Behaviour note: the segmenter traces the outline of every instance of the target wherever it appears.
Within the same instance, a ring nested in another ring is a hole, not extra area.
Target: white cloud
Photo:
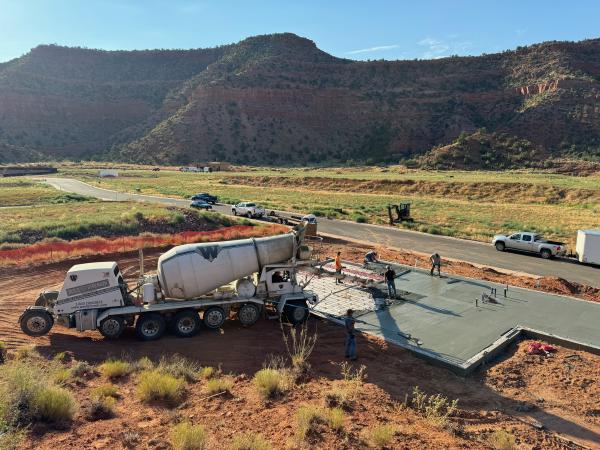
[[[426,59],[436,59],[446,57],[452,54],[462,53],[472,46],[471,41],[456,41],[452,39],[449,41],[444,41],[431,37],[427,37],[417,42],[418,45],[425,48],[425,51],[422,53],[421,58]],[[459,35],[451,35],[457,37]]]
[[[368,48],[360,49],[347,52],[347,54],[356,54],[367,53],[383,51],[394,49],[399,47],[399,45],[395,44],[393,45],[388,45],[376,46]]]

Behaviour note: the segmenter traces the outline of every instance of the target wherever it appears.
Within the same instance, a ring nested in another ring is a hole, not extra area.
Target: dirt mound
[[[497,182],[459,182],[415,180],[410,179],[400,180],[363,180],[347,178],[330,178],[314,176],[296,177],[274,176],[234,176],[221,180],[221,183],[247,186],[292,188],[297,191],[299,186],[305,186],[312,191],[353,192],[395,195],[420,195],[438,197],[497,202],[510,202],[517,198],[523,203],[545,203],[552,204],[564,202],[575,203],[600,202],[600,195],[599,191],[588,189],[575,189],[563,188],[555,186],[522,182],[517,183]]]

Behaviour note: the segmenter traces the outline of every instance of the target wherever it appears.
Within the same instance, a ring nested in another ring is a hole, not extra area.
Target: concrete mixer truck
[[[22,331],[31,336],[46,335],[55,324],[80,331],[97,330],[106,338],[117,339],[128,326],[134,326],[138,338],[147,341],[159,339],[169,328],[176,336],[189,337],[196,335],[202,325],[210,329],[219,329],[228,318],[235,318],[245,326],[253,325],[265,311],[283,318],[293,324],[298,324],[306,320],[309,314],[308,305],[317,301],[316,296],[297,281],[296,272],[299,267],[311,265],[310,249],[303,244],[303,228],[299,228],[287,234],[262,238],[181,245],[173,248],[160,256],[156,273],[143,274],[143,268],[136,286],[130,290],[117,262],[99,262],[74,265],[67,273],[62,288],[58,291],[43,291],[35,303],[24,311],[19,320]]]

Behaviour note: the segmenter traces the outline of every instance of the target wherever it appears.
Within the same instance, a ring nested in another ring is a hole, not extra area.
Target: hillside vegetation
[[[251,37],[235,44],[210,49],[133,51],[107,51],[40,45],[24,56],[0,65],[0,162],[46,158],[99,159],[149,163],[187,164],[209,160],[223,160],[246,164],[295,165],[353,162],[369,163],[406,161],[427,167],[492,167],[538,166],[549,157],[600,159],[600,39],[577,42],[549,42],[496,54],[473,57],[452,57],[428,61],[378,61],[360,62],[337,58],[319,50],[312,41],[289,33]],[[477,149],[454,148],[442,150],[463,135],[481,142],[477,130],[484,128],[490,145]],[[506,157],[503,153],[508,148],[515,150]]]

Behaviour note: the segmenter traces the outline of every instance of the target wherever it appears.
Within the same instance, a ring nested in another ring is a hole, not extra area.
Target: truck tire
[[[260,308],[256,304],[252,303],[246,303],[241,306],[238,311],[237,314],[238,319],[241,324],[246,327],[254,325],[260,318]]]
[[[541,257],[544,259],[550,259],[552,256],[552,254],[550,250],[548,249],[542,249],[540,253]]]
[[[220,307],[216,306],[212,306],[205,310],[203,314],[203,322],[206,327],[210,329],[217,329],[221,327],[227,318],[224,310]]]
[[[166,327],[166,322],[163,316],[157,313],[146,313],[139,316],[136,325],[136,333],[139,339],[145,341],[151,341],[159,339],[164,334]]]
[[[290,323],[294,326],[304,323],[308,319],[310,312],[308,309],[307,304],[305,300],[301,301],[293,301],[285,305],[284,309],[284,313],[287,320]]]
[[[51,315],[46,311],[42,309],[33,309],[25,312],[20,319],[20,326],[23,332],[28,336],[37,337],[47,334],[53,326],[54,321]]]
[[[234,207],[234,209],[232,209],[232,212],[234,216],[237,216],[237,211]]]
[[[173,318],[171,322],[171,330],[176,335],[183,338],[195,336],[199,331],[201,323],[198,313],[194,310],[184,310],[177,313]]]
[[[99,330],[102,335],[108,339],[118,339],[123,332],[125,328],[125,321],[123,317],[117,316],[112,316],[104,319],[100,324]]]
[[[251,219],[253,216],[251,212],[249,212],[246,214],[247,218]]]
[[[505,243],[501,241],[499,241],[495,243],[495,246],[496,250],[503,252],[505,249]]]

